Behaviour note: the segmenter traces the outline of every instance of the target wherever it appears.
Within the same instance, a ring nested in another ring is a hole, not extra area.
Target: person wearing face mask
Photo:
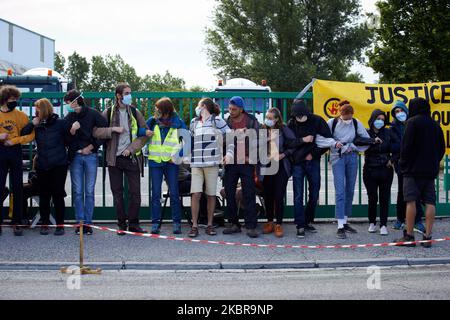
[[[172,212],[173,226],[173,234],[182,234],[181,219],[181,205],[178,184],[179,166],[173,160],[179,156],[182,150],[182,144],[180,131],[187,129],[185,124],[176,112],[172,101],[168,98],[162,98],[156,102],[156,106],[155,115],[146,121],[149,129],[146,133],[147,137],[150,137],[148,165],[149,165],[152,185],[151,191],[152,201],[151,205],[152,209],[152,234],[159,234],[162,222],[161,211],[161,199],[163,176],[168,186],[170,195],[170,204]]]
[[[395,172],[397,174],[398,186],[397,202],[396,207],[397,219],[393,225],[393,229],[398,230],[404,229],[406,216],[406,205],[403,194],[403,176],[399,167],[400,151],[399,149],[398,152],[393,153],[393,157],[392,161],[394,166]],[[399,100],[395,102],[391,112],[393,119],[390,127],[393,133],[401,143],[403,137],[407,119],[409,114],[408,109],[404,102]],[[419,200],[416,204],[417,210],[415,221],[415,229],[423,233],[425,232],[425,227],[422,222],[422,220],[424,213],[422,205]]]
[[[199,234],[198,224],[201,196],[204,192],[207,197],[207,215],[208,221],[206,230],[206,234],[214,237],[217,233],[214,228],[213,224],[214,212],[216,204],[217,184],[219,173],[219,166],[222,162],[223,156],[223,143],[225,135],[231,131],[226,122],[221,118],[219,118],[220,110],[211,98],[203,98],[198,104],[196,111],[196,117],[191,121],[190,130],[192,137],[191,180],[191,188],[192,200],[191,204],[192,220],[192,228],[188,236],[195,239]],[[226,156],[232,157],[234,152],[233,143],[227,147]]]
[[[52,201],[54,208],[56,224],[58,225],[55,230],[54,234],[61,237],[65,233],[64,228],[65,204],[64,199],[66,196],[65,187],[68,165],[68,159],[66,147],[70,139],[69,126],[68,122],[53,112],[53,107],[49,100],[45,99],[41,99],[35,102],[36,116],[21,132],[22,136],[34,130],[36,139],[37,150],[37,154],[35,162],[39,199],[39,210],[42,221],[40,235],[48,235],[49,231],[51,204]]]
[[[6,185],[6,179],[9,172],[9,180],[12,186],[13,200],[13,213],[12,220],[14,235],[20,236],[24,233],[20,227],[22,219],[23,176],[22,159],[22,151],[21,144],[25,144],[33,141],[35,136],[33,131],[27,135],[21,136],[21,131],[29,122],[27,115],[23,112],[16,109],[21,93],[15,86],[3,86],[0,90],[0,190],[4,189]],[[3,209],[3,201],[0,207],[0,213]],[[0,216],[0,224],[2,219]]]
[[[70,124],[70,133],[71,137],[69,143],[68,154],[70,166],[70,174],[75,198],[74,203],[77,224],[82,221],[86,224],[92,224],[95,202],[95,186],[97,177],[98,157],[98,152],[99,148],[105,141],[94,137],[94,128],[103,128],[108,126],[107,120],[96,110],[87,106],[82,95],[79,91],[74,89],[68,92],[64,97],[64,101],[66,105],[71,111],[66,115],[65,120]],[[83,232],[88,235],[93,235],[93,229],[89,226],[83,226]],[[75,230],[76,235],[80,233],[80,229],[78,226]]]
[[[392,155],[399,152],[400,148],[399,141],[390,129],[386,128],[386,114],[382,111],[376,108],[373,112],[369,120],[369,128],[367,131],[372,140],[372,144],[365,152],[365,161],[363,171],[363,180],[367,190],[369,200],[368,207],[368,213],[370,225],[368,230],[370,234],[376,232],[377,207],[378,201],[380,204],[380,234],[384,236],[388,235],[387,223],[389,211],[389,202],[390,192],[393,180],[393,170]]]
[[[295,134],[295,139],[287,142],[287,147],[294,149],[293,153],[289,158],[293,166],[292,170],[294,194],[294,211],[295,223],[297,227],[297,238],[305,238],[305,231],[316,233],[317,231],[313,225],[315,216],[315,212],[319,198],[321,176],[320,175],[320,161],[321,157],[326,151],[328,147],[324,148],[317,146],[316,136],[320,136],[326,139],[331,139],[331,132],[324,119],[316,115],[312,114],[303,100],[295,100],[292,109],[292,118],[288,121],[288,126]],[[309,196],[308,202],[305,209],[303,200],[304,198],[304,182],[306,176],[308,182]]]
[[[147,127],[146,122],[141,112],[131,105],[132,101],[132,91],[130,86],[125,83],[120,83],[116,86],[115,93],[116,100],[114,106],[107,108],[103,113],[103,117],[108,121],[108,127],[95,129],[94,136],[95,138],[106,140],[106,159],[109,174],[111,191],[113,195],[114,205],[117,215],[119,231],[117,235],[124,235],[123,231],[142,233],[148,233],[140,227],[139,214],[141,203],[141,196],[140,179],[144,171],[143,165],[144,161],[143,157],[142,150],[147,141],[147,137],[151,136],[153,132],[148,132],[148,135],[139,137],[139,130],[147,131]],[[126,176],[129,189],[128,193],[129,197],[128,207],[125,211],[124,198],[124,191],[123,184],[124,176]]]
[[[263,190],[266,213],[268,221],[264,226],[263,233],[268,234],[274,233],[275,236],[281,238],[284,234],[282,226],[283,222],[284,208],[284,198],[286,194],[287,183],[291,174],[291,164],[289,159],[295,149],[287,148],[288,142],[296,138],[293,132],[284,124],[280,110],[276,108],[272,108],[267,111],[265,122],[265,127],[268,131],[268,155],[271,160],[279,163],[276,175],[267,175],[263,176]],[[279,143],[274,143],[276,138]],[[273,222],[275,217],[276,223]]]
[[[336,193],[335,215],[338,223],[337,238],[342,239],[347,238],[346,233],[358,233],[355,229],[350,226],[348,219],[352,214],[352,209],[356,180],[358,169],[358,154],[367,150],[371,142],[371,138],[361,122],[353,117],[355,111],[348,101],[343,101],[339,103],[340,117],[328,120],[328,125],[331,130],[334,141],[330,145],[330,158],[334,179],[334,185]],[[361,142],[357,145],[357,139]],[[360,146],[359,144],[368,144]]]

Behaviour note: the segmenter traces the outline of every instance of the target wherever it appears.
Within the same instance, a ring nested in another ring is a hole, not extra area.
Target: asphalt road
[[[430,300],[450,298],[450,266],[434,266],[432,267],[414,267],[388,268],[379,270],[379,278],[373,281],[373,274],[368,274],[367,269],[331,270],[312,270],[241,271],[226,272],[220,271],[171,272],[151,271],[111,271],[98,275],[83,276],[77,289],[78,280],[56,272],[0,272],[0,299],[41,299],[45,300],[60,299],[66,300],[115,299],[126,300],[130,299],[193,300],[203,299],[210,300],[236,300],[247,299],[251,300],[332,299],[379,300],[411,299]]]

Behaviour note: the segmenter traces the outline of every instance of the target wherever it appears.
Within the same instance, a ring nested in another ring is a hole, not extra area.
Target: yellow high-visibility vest
[[[159,125],[155,125],[154,129],[154,133],[149,144],[149,154],[148,159],[157,163],[168,162],[179,152],[181,148],[181,144],[179,142],[178,129],[171,128],[168,133],[163,143],[162,140]]]

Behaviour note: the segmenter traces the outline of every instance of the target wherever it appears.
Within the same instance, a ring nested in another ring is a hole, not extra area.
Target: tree
[[[90,66],[86,58],[81,56],[76,51],[70,56],[68,58],[68,67],[66,71],[66,75],[71,79],[77,89],[84,90],[86,89],[89,74]]]
[[[60,74],[64,74],[65,72],[65,68],[66,60],[64,56],[63,56],[61,52],[57,51],[55,54],[54,63],[54,67],[55,71],[59,72]]]
[[[266,79],[273,89],[280,91],[295,91],[307,84],[314,77],[325,79],[345,80],[355,60],[362,61],[362,52],[370,43],[371,34],[365,23],[361,22],[360,9],[360,2],[356,0],[217,0],[217,5],[214,11],[213,27],[206,30],[206,39],[208,54],[212,67],[217,69],[220,77],[244,77],[259,83],[261,79]]]
[[[128,83],[134,90],[139,91],[141,88],[141,79],[137,74],[134,68],[130,65],[126,63],[120,55],[106,55],[105,57],[99,56],[93,56],[91,60],[91,75],[88,87],[89,91],[113,91],[118,83],[123,82]]]
[[[142,89],[145,91],[158,91],[162,92],[166,91],[170,91],[174,92],[186,90],[186,85],[184,79],[175,77],[168,72],[170,71],[166,71],[165,75],[158,74],[150,75],[146,75],[142,80]]]
[[[449,80],[450,74],[450,2],[446,0],[389,0],[387,1],[378,1],[377,6],[380,13],[380,24],[376,31],[376,41],[373,49],[368,53],[369,59],[369,66],[381,74],[381,82],[401,83],[439,81]]]

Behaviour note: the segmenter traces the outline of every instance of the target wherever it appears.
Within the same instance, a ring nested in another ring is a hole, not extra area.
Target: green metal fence
[[[270,107],[276,107],[280,109],[285,121],[289,118],[290,106],[298,93],[290,92],[275,92],[271,93],[265,92],[133,92],[134,105],[143,113],[146,118],[153,114],[156,101],[164,96],[172,99],[180,116],[188,124],[194,116],[195,107],[201,98],[208,97],[215,99],[224,114],[227,109],[226,99],[236,95],[242,96],[250,107],[250,111],[259,114],[260,119],[264,119],[265,111]],[[316,215],[319,218],[334,218],[334,190],[333,179],[330,166],[328,162],[328,154],[322,158],[321,168],[322,172],[321,190],[319,204]],[[101,174],[97,181],[97,193],[100,184],[101,194],[101,200],[96,200],[96,205],[94,217],[97,220],[115,220],[115,211],[112,205],[112,201],[106,201],[111,197],[110,190],[106,187],[107,173],[104,163],[99,168]],[[446,156],[443,170],[440,176],[436,181],[437,199],[438,197],[437,215],[443,216],[448,214],[450,207],[448,196],[450,188],[450,181],[447,174],[449,166],[448,156]],[[61,116],[64,110],[62,109],[64,93],[24,93],[19,103],[19,108],[26,112],[31,118],[33,114],[31,107],[35,100],[41,98],[49,98],[56,107]],[[363,156],[360,155],[358,177],[355,193],[353,212],[353,217],[367,217],[367,195],[362,180]],[[104,92],[84,92],[83,96],[88,105],[102,111],[113,103],[114,93]],[[151,190],[150,176],[147,172],[141,183],[148,186],[148,194],[143,195],[143,205],[141,209],[141,219],[150,220]],[[288,186],[286,217],[291,218],[293,214],[292,186],[291,182]],[[313,97],[311,93],[307,93],[304,98],[308,105],[313,109]],[[73,200],[67,211],[69,220],[74,218]],[[394,187],[391,194],[391,202],[395,203],[396,198],[396,191]],[[28,151],[28,156],[30,160],[33,153],[31,145],[25,147]],[[391,204],[390,209],[390,216],[395,216],[395,204]],[[164,210],[164,217],[170,218],[170,210]],[[305,187],[305,202],[308,196],[308,191]],[[100,155],[100,159],[104,159],[104,152]]]

